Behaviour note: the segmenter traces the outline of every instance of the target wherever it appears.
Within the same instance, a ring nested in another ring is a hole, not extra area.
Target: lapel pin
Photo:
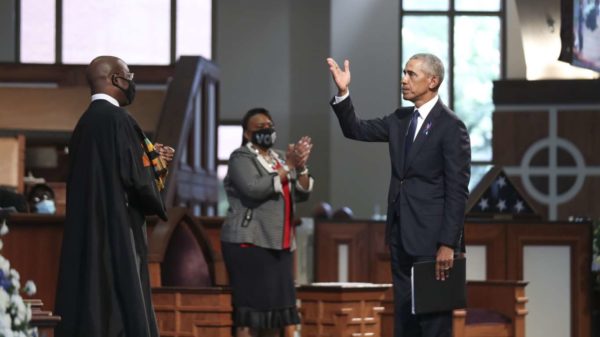
[[[431,130],[432,124],[433,123],[429,122],[425,125],[424,132],[424,134],[427,136]]]

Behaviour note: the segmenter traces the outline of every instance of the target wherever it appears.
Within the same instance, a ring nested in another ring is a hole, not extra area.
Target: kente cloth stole
[[[144,154],[142,158],[144,166],[145,167],[151,166],[153,170],[154,176],[155,181],[160,192],[165,188],[165,181],[168,171],[166,162],[160,157],[154,146],[151,141],[147,138],[143,136],[143,141],[142,146],[144,150]]]

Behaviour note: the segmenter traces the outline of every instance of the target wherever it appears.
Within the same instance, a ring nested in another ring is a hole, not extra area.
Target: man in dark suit
[[[402,82],[402,94],[404,99],[413,102],[415,106],[402,108],[384,117],[364,121],[356,116],[349,94],[350,75],[349,62],[345,60],[343,71],[332,58],[327,59],[338,93],[331,103],[345,137],[356,140],[372,142],[388,142],[392,169],[388,198],[386,241],[390,246],[395,308],[395,337],[418,336],[451,336],[451,312],[417,315],[411,314],[411,268],[414,262],[436,259],[436,279],[444,281],[448,276],[453,264],[454,254],[461,250],[465,206],[468,195],[468,184],[470,176],[470,145],[468,132],[464,124],[439,98],[438,91],[444,76],[444,66],[437,56],[429,54],[416,54],[409,59],[403,71]]]

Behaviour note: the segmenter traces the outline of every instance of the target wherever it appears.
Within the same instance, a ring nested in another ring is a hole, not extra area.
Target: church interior
[[[161,336],[232,336],[231,295],[219,237],[228,204],[223,185],[230,153],[241,145],[241,118],[248,109],[262,106],[271,112],[277,131],[277,146],[282,148],[308,134],[314,145],[308,165],[316,184],[309,200],[297,206],[296,221],[295,281],[302,322],[291,336],[392,336],[393,308],[389,252],[384,237],[390,167],[387,144],[354,142],[345,138],[328,103],[336,93],[325,58],[350,61],[352,73],[351,95],[362,118],[377,118],[412,103],[402,100],[400,80],[404,63],[418,51],[437,54],[447,67],[439,97],[466,123],[471,139],[472,163],[464,233],[467,262],[467,307],[453,311],[453,336],[560,337],[600,337],[600,132],[600,50],[599,7],[593,0],[301,0],[192,0],[150,1],[2,0],[0,4],[0,176],[1,265],[5,261],[20,274],[21,284],[32,279],[38,291],[22,296],[32,309],[31,323],[44,336],[51,336],[61,317],[53,313],[67,200],[66,190],[71,132],[91,99],[85,73],[88,63],[97,55],[115,55],[128,63],[137,84],[137,99],[128,109],[149,138],[177,149],[163,195],[170,220],[148,217],[148,263],[153,303]],[[40,199],[54,201],[49,209],[38,207]],[[584,22],[578,22],[577,11],[583,12]]]

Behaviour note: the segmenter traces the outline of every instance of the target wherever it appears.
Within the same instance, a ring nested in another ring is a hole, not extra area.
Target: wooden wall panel
[[[510,279],[522,280],[524,275],[523,260],[523,250],[525,246],[536,245],[550,245],[569,246],[571,250],[571,322],[572,336],[590,336],[591,322],[591,286],[590,282],[591,268],[591,225],[584,223],[575,224],[571,223],[546,223],[544,224],[530,224],[524,225],[514,224],[507,229],[508,275]]]
[[[544,138],[548,136],[548,112],[540,109],[539,111],[510,111],[494,112],[492,116],[494,131],[492,139],[493,161],[496,164],[509,165],[517,165],[528,147],[539,139]]]
[[[49,83],[56,84],[60,86],[86,86],[87,84],[85,73],[87,65],[28,64],[0,63],[0,82],[39,83]],[[139,84],[162,84],[167,83],[173,73],[175,67],[171,65],[165,66],[137,65],[130,65],[130,70],[135,73],[135,81]]]
[[[494,81],[493,94],[493,100],[496,105],[501,104],[518,104],[522,105],[531,104],[587,104],[600,102],[600,96],[596,93],[600,92],[600,82],[596,80],[568,80],[562,79],[554,80],[539,80],[531,81],[524,79],[511,79]]]
[[[16,189],[17,193],[24,193],[24,183],[23,179],[25,170],[25,137],[21,133],[15,136],[0,137],[0,154],[1,152],[3,157],[0,163],[0,172],[3,172],[0,176],[0,186],[7,186]]]
[[[600,165],[600,156],[597,155],[597,149],[600,148],[600,137],[594,137],[600,124],[600,114],[598,110],[592,109],[577,110],[565,108],[559,111],[558,118],[557,132],[558,136],[567,139],[581,151],[584,159],[587,164],[596,166]]]
[[[489,280],[523,280],[523,246],[528,245],[567,245],[571,247],[572,257],[571,265],[572,337],[583,337],[590,336],[590,307],[591,225],[583,223],[554,223],[481,222],[465,224],[465,239],[467,245],[485,245],[487,253],[487,276]],[[386,279],[386,275],[390,270],[388,248],[382,244],[384,237],[384,223],[369,221],[320,221],[315,223],[315,239],[317,251],[315,261],[315,282],[337,281],[337,242],[349,243],[351,251],[367,251],[363,254],[350,253],[349,262],[350,266],[371,266],[368,268],[356,268],[350,281],[382,283],[389,283],[392,279]],[[388,291],[383,302],[385,308],[382,318],[383,330],[390,332],[393,320],[392,307],[392,292]]]
[[[370,242],[369,257],[370,263],[368,263],[369,269],[368,275],[370,275],[368,281],[375,283],[392,283],[391,266],[391,259],[388,247],[385,243],[385,223],[381,222],[374,222],[369,225]]]
[[[486,278],[490,280],[503,280],[507,279],[506,260],[506,224],[467,224],[465,227],[465,242],[469,245],[482,245],[486,247]],[[467,250],[467,258],[469,253]]]
[[[20,274],[22,285],[28,280],[33,280],[37,287],[37,293],[34,297],[42,300],[46,310],[54,310],[55,294],[57,285],[62,241],[64,217],[45,215],[16,213],[10,216],[8,221],[9,233],[2,237],[3,244],[2,254]]]
[[[349,271],[348,280],[354,282],[363,282],[368,281],[369,269],[369,265],[365,259],[369,253],[369,227],[366,223],[358,222],[341,222],[336,225],[337,229],[326,225],[322,227],[317,220],[315,227],[315,280],[326,282],[327,281],[337,281],[338,277],[338,244],[348,244],[349,248]]]
[[[600,210],[597,206],[600,202],[600,196],[596,192],[600,186],[600,158],[596,149],[600,147],[600,135],[596,129],[600,122],[600,103],[587,104],[570,102],[565,104],[547,103],[534,105],[530,103],[510,104],[496,104],[496,110],[493,115],[493,164],[505,168],[512,181],[533,200],[533,204],[545,220],[567,220],[571,215],[591,219],[600,217]],[[525,179],[530,180],[536,190],[524,188]],[[574,88],[564,87],[564,90],[578,91]],[[578,178],[583,185],[575,184]],[[525,157],[528,152],[531,157]]]
[[[596,192],[600,186],[600,158],[597,154],[597,149],[600,145],[600,135],[596,130],[600,120],[600,97],[597,92],[599,86],[598,81],[581,80],[527,81],[508,80],[494,82],[494,101],[496,109],[493,115],[493,164],[505,168],[511,178],[531,199],[535,199],[534,205],[544,220],[565,221],[571,216],[593,219],[600,217],[600,208],[594,206],[600,203],[600,196]],[[530,179],[535,189],[523,189],[523,179]],[[531,160],[524,156],[527,152],[532,155]],[[582,185],[574,184],[578,176]],[[572,190],[572,194],[565,195],[568,190]]]
[[[72,131],[78,120],[89,104],[90,100],[89,88],[81,86],[79,87],[57,88],[0,88],[0,118],[2,122],[1,129],[9,129],[47,131]],[[135,102],[127,108],[146,132],[154,132],[157,126],[165,96],[165,90],[151,90],[139,89],[136,94]]]

